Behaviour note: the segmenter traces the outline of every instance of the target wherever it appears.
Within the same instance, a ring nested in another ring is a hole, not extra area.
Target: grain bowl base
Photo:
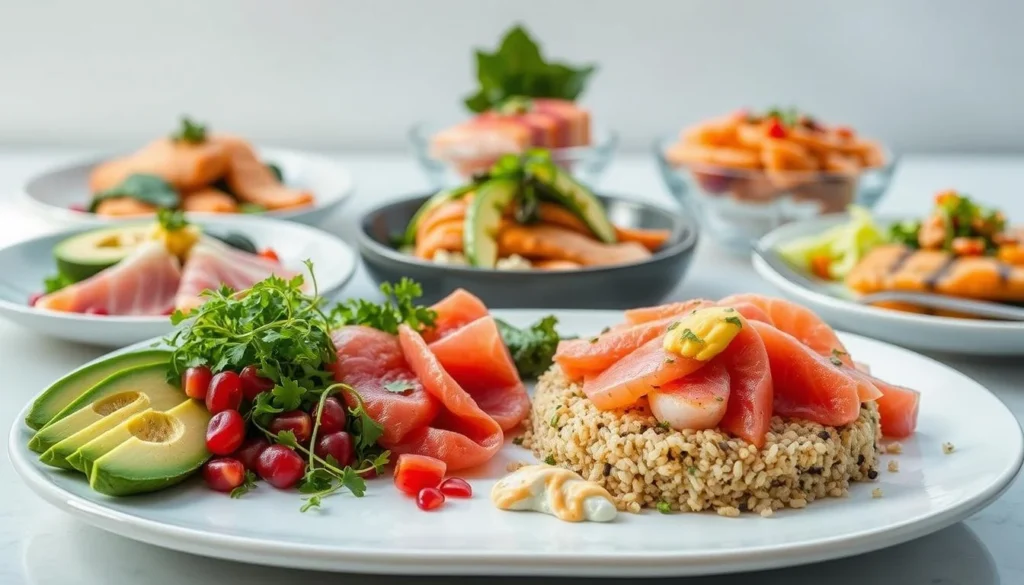
[[[599,483],[611,494],[620,510],[639,513],[643,508],[696,512],[712,510],[723,516],[737,516],[746,511],[767,516],[783,508],[802,508],[817,498],[847,496],[850,482],[874,480],[878,472],[880,428],[876,404],[863,404],[857,421],[842,427],[826,427],[812,422],[774,417],[764,447],[759,449],[717,430],[676,431],[660,426],[645,404],[622,411],[600,411],[585,397],[580,384],[570,381],[556,364],[538,380],[523,445],[542,460],[576,471],[586,479]]]

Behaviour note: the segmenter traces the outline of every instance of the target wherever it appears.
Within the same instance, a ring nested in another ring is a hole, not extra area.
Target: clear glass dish
[[[409,132],[410,141],[419,164],[434,188],[439,189],[463,184],[475,174],[486,171],[500,155],[515,151],[493,151],[486,157],[474,156],[438,158],[431,152],[431,139],[438,132],[453,125],[440,123],[423,122],[414,125]],[[592,143],[588,146],[558,148],[550,149],[553,158],[556,163],[570,171],[577,180],[589,186],[594,186],[612,159],[618,144],[618,137],[615,132],[601,127],[596,127],[591,130]]]
[[[654,153],[663,179],[670,193],[683,204],[695,210],[701,220],[704,231],[729,250],[739,254],[748,254],[754,242],[775,228],[789,222],[829,213],[844,212],[850,203],[871,209],[888,189],[897,159],[886,149],[884,166],[866,169],[855,174],[799,171],[786,172],[733,168],[699,164],[677,164],[667,160],[666,150],[678,141],[678,135],[673,134],[658,139],[654,145]]]

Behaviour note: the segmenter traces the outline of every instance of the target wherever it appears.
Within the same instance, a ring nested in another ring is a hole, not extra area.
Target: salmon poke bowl
[[[70,223],[113,223],[155,217],[159,210],[182,211],[191,216],[209,217],[244,214],[310,221],[318,220],[340,202],[352,190],[352,179],[346,171],[328,160],[314,155],[291,151],[259,148],[240,136],[213,131],[206,125],[184,116],[173,133],[152,140],[134,152],[105,157],[48,171],[30,180],[24,189],[29,202],[39,210]]]
[[[544,148],[549,150],[557,164],[573,171],[582,182],[593,184],[609,163],[617,144],[617,136],[611,131],[592,124],[590,110],[578,102],[590,78],[597,70],[595,65],[575,65],[547,60],[535,39],[520,25],[507,31],[494,53],[476,50],[477,90],[462,102],[471,117],[452,123],[424,121],[413,126],[409,135],[415,153],[423,169],[436,188],[448,187],[467,180],[477,173],[486,172],[501,155],[522,153],[531,148]]]
[[[681,282],[698,241],[699,226],[693,217],[621,197],[599,196],[554,162],[549,150],[533,149],[522,155],[505,155],[485,173],[450,189],[384,205],[365,215],[359,235],[360,252],[371,275],[380,282],[409,276],[422,284],[425,300],[435,302],[455,288],[467,288],[495,307],[549,307],[608,308],[658,302]]]
[[[62,232],[11,245],[0,251],[0,264],[15,275],[0,292],[0,312],[8,319],[51,336],[98,345],[117,346],[136,342],[171,330],[170,317],[175,310],[187,311],[206,302],[209,291],[229,290],[243,291],[272,275],[286,280],[303,275],[308,282],[312,273],[302,259],[310,257],[320,261],[324,274],[318,276],[324,294],[334,295],[354,272],[355,255],[345,244],[327,234],[302,225],[256,217],[226,217],[193,222],[180,211],[159,210],[156,218]]]
[[[753,242],[775,228],[788,222],[842,211],[852,204],[871,209],[888,188],[895,165],[894,156],[880,143],[862,136],[850,126],[832,125],[794,108],[772,108],[761,112],[742,110],[691,126],[655,142],[655,155],[666,185],[675,197],[699,211],[718,241],[729,249],[744,254],[748,253]]]

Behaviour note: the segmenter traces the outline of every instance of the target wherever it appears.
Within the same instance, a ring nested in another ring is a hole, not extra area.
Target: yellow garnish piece
[[[685,357],[702,361],[710,360],[722,352],[743,328],[743,320],[735,309],[728,307],[709,307],[695,310],[671,325],[665,337],[663,346],[665,350]]]
[[[200,240],[201,233],[198,227],[193,225],[187,225],[177,229],[169,230],[159,224],[155,224],[150,233],[150,239],[162,242],[168,252],[184,260],[193,246]]]

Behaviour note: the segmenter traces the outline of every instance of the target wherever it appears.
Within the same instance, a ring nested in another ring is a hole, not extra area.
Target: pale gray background
[[[130,145],[163,133],[183,111],[260,141],[295,146],[372,150],[404,148],[406,128],[414,118],[458,116],[460,99],[472,85],[472,46],[492,47],[508,24],[521,19],[541,39],[549,56],[601,64],[586,98],[600,120],[620,130],[629,149],[646,148],[652,137],[689,122],[745,104],[797,103],[827,118],[849,122],[905,151],[1024,151],[1023,2],[1015,0],[773,0],[64,0],[0,0],[0,145]]]

